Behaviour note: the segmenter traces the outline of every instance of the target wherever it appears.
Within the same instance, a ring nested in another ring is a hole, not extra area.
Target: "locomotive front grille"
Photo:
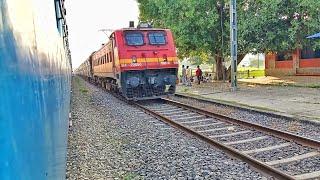
[[[122,91],[128,99],[146,99],[155,98],[166,95],[174,94],[176,87],[175,81],[176,73],[175,69],[165,69],[161,70],[157,69],[157,70],[132,71],[125,72],[122,76],[124,84],[122,84]]]
[[[145,98],[158,97],[166,95],[173,95],[175,92],[175,86],[171,86],[167,88],[165,87],[152,87],[151,85],[147,85],[145,86],[140,86],[136,88],[127,88],[126,91],[126,97],[129,99],[141,99]]]

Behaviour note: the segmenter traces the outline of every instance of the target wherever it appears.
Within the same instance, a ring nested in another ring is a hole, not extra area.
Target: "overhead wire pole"
[[[236,0],[230,0],[230,24],[231,32],[230,30],[231,54],[231,89],[232,91],[236,91],[237,89],[237,15],[236,4]]]
[[[223,67],[222,66],[223,70],[223,82],[225,82],[226,78],[225,62],[224,53],[224,26],[223,28],[224,24],[224,20],[223,17],[224,7],[225,3],[224,5],[224,1],[225,0],[221,1],[220,8],[220,18],[221,34],[221,53],[222,51],[221,55]]]

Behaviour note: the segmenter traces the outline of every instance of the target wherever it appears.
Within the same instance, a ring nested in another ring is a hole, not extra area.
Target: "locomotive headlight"
[[[137,58],[134,54],[134,56],[132,56],[132,63],[137,63]]]

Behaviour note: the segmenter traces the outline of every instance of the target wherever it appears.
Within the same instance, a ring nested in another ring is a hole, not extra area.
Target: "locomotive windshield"
[[[125,36],[126,41],[127,45],[135,46],[142,45],[144,44],[143,35],[142,33],[136,32],[129,32],[131,33],[126,33]]]
[[[163,32],[150,32],[148,35],[149,41],[151,45],[162,45],[166,44],[166,41],[165,36]]]

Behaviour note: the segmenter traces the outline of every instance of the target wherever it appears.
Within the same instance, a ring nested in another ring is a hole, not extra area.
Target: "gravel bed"
[[[291,175],[296,175],[313,172],[316,171],[320,171],[320,156],[317,157],[304,159],[300,161],[285,164],[281,164],[274,166],[274,167],[289,173]]]
[[[287,141],[276,138],[270,136],[266,139],[261,140],[252,142],[239,144],[233,145],[232,146],[237,149],[245,151],[248,150],[258,149],[263,148],[270,146],[278,145],[283,143],[287,142]]]
[[[186,98],[181,98],[176,96],[174,97],[170,97],[171,99],[201,108],[212,112],[217,113],[228,116],[233,118],[256,123],[277,129],[286,131],[320,141],[320,126],[310,122],[304,121],[295,121],[282,118],[278,118],[248,110],[242,110],[237,108],[221,105],[216,104],[208,102],[200,102],[202,101]]]
[[[148,121],[156,121],[149,116],[137,112],[137,109],[115,98],[111,95],[96,87],[81,80],[73,80],[72,118],[73,126],[70,128],[69,137],[67,167],[67,179],[267,179],[260,174],[249,168],[247,164],[238,160],[232,159],[222,152],[195,138],[173,128],[168,131],[163,130]]]
[[[293,143],[292,145],[285,147],[269,151],[251,154],[249,154],[255,158],[260,159],[260,160],[265,162],[277,160],[284,158],[289,158],[297,155],[301,155],[306,153],[314,151],[314,149],[307,147],[303,146]]]

